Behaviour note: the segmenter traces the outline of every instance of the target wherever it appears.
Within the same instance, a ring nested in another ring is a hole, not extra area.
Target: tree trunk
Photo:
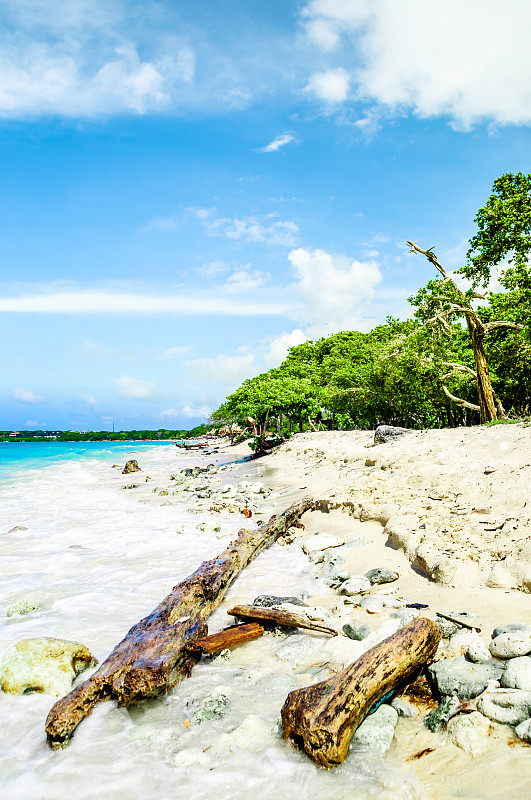
[[[206,617],[218,607],[238,574],[259,552],[268,547],[309,509],[314,505],[313,499],[306,496],[257,531],[240,530],[237,538],[216,558],[206,561],[191,575],[173,588],[169,595],[146,617],[132,627],[125,637],[91,677],[55,703],[48,715],[45,728],[49,745],[54,749],[65,746],[76,727],[100,701],[114,699],[122,707],[143,699],[163,694],[178,683],[191,669],[199,658],[185,649],[188,641],[207,635]]]
[[[480,330],[472,316],[467,314],[467,324],[473,347],[476,367],[478,397],[479,397],[480,414],[481,422],[484,423],[497,419],[497,413],[484,345],[484,333]]]
[[[318,765],[329,768],[341,764],[346,757],[354,731],[375,703],[407,679],[433,656],[441,639],[440,628],[434,621],[424,618],[417,618],[396,633],[368,651],[355,662],[332,678],[305,688],[291,692],[288,696],[281,711],[284,738],[290,738]]]

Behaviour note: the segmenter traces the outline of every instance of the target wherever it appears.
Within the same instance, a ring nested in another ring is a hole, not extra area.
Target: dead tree
[[[146,698],[164,694],[186,676],[200,657],[201,651],[191,652],[186,648],[187,643],[208,633],[205,620],[220,604],[237,575],[259,552],[268,547],[291,526],[295,524],[303,513],[314,506],[313,498],[305,497],[294,504],[280,515],[272,517],[268,524],[257,530],[240,530],[237,538],[219,556],[204,562],[195,572],[173,588],[169,595],[146,617],[134,625],[92,676],[54,704],[48,715],[45,727],[49,745],[55,749],[67,744],[75,728],[100,702],[113,699],[120,706],[126,706]]]
[[[474,292],[468,295],[463,292],[442,266],[433,252],[433,247],[425,250],[409,240],[410,252],[423,254],[437,270],[442,277],[441,287],[450,286],[457,303],[443,294],[433,296],[441,310],[431,318],[425,321],[427,325],[440,325],[447,330],[451,330],[447,319],[458,314],[465,317],[473,349],[476,369],[475,373],[464,365],[451,364],[453,371],[444,377],[449,377],[454,371],[471,372],[476,380],[479,404],[473,404],[456,397],[443,385],[443,389],[447,397],[459,406],[480,412],[481,423],[492,421],[505,416],[502,404],[496,397],[492,387],[484,344],[484,338],[491,331],[497,328],[506,328],[516,330],[522,330],[524,326],[519,324],[506,321],[483,322],[472,306],[472,299],[485,299],[485,295]]]
[[[329,768],[342,764],[347,754],[353,734],[371,708],[388,693],[403,683],[434,655],[441,638],[440,627],[434,622],[426,618],[417,618],[396,633],[368,651],[351,665],[333,677],[308,687],[290,692],[281,711],[284,738],[289,738],[299,747],[318,765]]]

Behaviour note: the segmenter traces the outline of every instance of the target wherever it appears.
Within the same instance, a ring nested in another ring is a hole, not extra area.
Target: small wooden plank
[[[243,620],[258,621],[281,625],[288,627],[296,627],[310,630],[335,636],[338,635],[336,630],[320,623],[307,620],[294,613],[274,608],[267,608],[251,606],[238,605],[228,610],[228,614]]]
[[[188,642],[185,646],[188,651],[199,651],[203,654],[208,655],[219,652],[225,649],[230,649],[238,645],[258,638],[263,635],[264,631],[263,627],[257,623],[250,623],[246,624],[233,626],[214,634],[198,638],[192,641]]]

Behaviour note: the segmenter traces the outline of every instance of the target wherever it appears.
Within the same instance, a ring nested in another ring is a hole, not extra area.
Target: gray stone
[[[531,625],[523,623],[509,623],[504,625],[496,627],[493,631],[492,636],[493,639],[500,635],[507,633],[521,633],[527,635],[527,634],[531,635]]]
[[[321,650],[324,643],[324,640],[301,634],[295,634],[288,637],[287,641],[284,641],[276,650],[276,656],[282,660],[287,661],[297,666],[301,665],[317,657]]]
[[[410,429],[399,427],[385,425],[381,425],[376,428],[374,435],[374,444],[388,443],[389,442],[394,441],[400,437],[413,432]]]
[[[357,627],[349,623],[343,624],[342,630],[345,635],[354,640],[360,641],[364,639],[371,632],[369,626],[364,625]]]
[[[478,638],[478,640],[470,644],[467,650],[466,657],[471,661],[475,663],[487,663],[490,659],[490,651],[484,642]]]
[[[522,722],[515,727],[515,732],[516,736],[526,742],[531,743],[531,718]]]
[[[447,728],[448,740],[468,753],[473,756],[479,755],[487,751],[489,747],[488,737],[491,731],[492,727],[488,719],[480,713],[476,711],[469,714],[459,714],[451,719],[448,723]]]
[[[206,720],[210,720],[221,719],[227,712],[230,705],[230,701],[225,687],[219,686],[200,702],[194,712],[193,719],[196,724],[200,724]]]
[[[527,719],[531,716],[531,692],[517,689],[509,689],[501,688],[499,689],[490,689],[483,694],[478,700],[477,706],[479,711],[490,719],[503,724],[513,725],[517,725]]]
[[[4,656],[0,672],[0,683],[3,691],[12,694],[26,694],[34,692],[40,692],[56,696],[60,696],[68,693],[76,676],[97,663],[92,654],[83,644],[49,637],[22,640],[8,650]]]
[[[398,713],[399,717],[406,718],[412,718],[418,715],[419,711],[416,706],[412,703],[404,699],[394,698],[390,704]]]
[[[355,576],[344,582],[339,589],[339,594],[350,596],[369,591],[371,587],[371,585],[368,579],[364,577]]]
[[[398,720],[398,713],[394,708],[386,704],[382,704],[371,714],[365,719],[355,732],[353,739],[354,744],[368,749],[378,755],[384,755],[389,748],[392,742],[396,725]]]
[[[385,567],[377,567],[379,568],[374,568],[365,573],[365,577],[373,584],[383,584],[396,581],[399,578],[399,574]]]
[[[502,675],[501,682],[502,687],[520,689],[531,691],[531,658],[527,656],[523,656],[510,659],[507,664],[504,674]]]
[[[361,598],[359,603],[360,607],[366,611],[371,614],[379,614],[383,613],[385,607],[383,599],[381,598],[370,595],[368,595]]]
[[[461,630],[460,626],[441,617],[436,617],[435,621],[441,631],[443,638],[450,638],[460,630]]]
[[[499,680],[504,670],[503,666],[490,662],[482,664],[477,664],[466,661],[462,655],[455,658],[444,659],[429,666],[430,674],[435,681],[440,693],[444,695],[455,695],[461,698],[475,698],[485,690],[488,680]]]
[[[410,622],[419,617],[420,613],[418,609],[404,608],[400,608],[390,614],[390,618],[396,618],[400,620],[400,627],[404,627],[406,625]]]
[[[465,655],[471,645],[484,645],[486,650],[486,646],[480,638],[478,632],[460,629],[458,633],[454,634],[450,639],[448,645],[448,650],[460,655]],[[486,660],[490,660],[490,653],[489,653]]]
[[[460,700],[455,696],[444,696],[440,702],[437,708],[432,710],[424,717],[424,726],[435,733],[442,731],[447,724],[450,718],[460,706]]]
[[[261,607],[266,608],[284,604],[285,603],[289,603],[293,605],[308,607],[301,599],[293,596],[283,596],[261,595],[254,598],[252,605],[256,607]]]
[[[336,570],[326,577],[324,581],[326,585],[330,587],[335,589],[340,587],[343,582],[347,581],[351,577],[349,572],[345,570]]]
[[[512,658],[526,655],[531,652],[531,635],[524,632],[515,631],[501,634],[492,639],[489,646],[490,651],[493,656],[500,658]]]
[[[136,472],[141,471],[141,469],[138,464],[138,462],[134,459],[130,459],[132,460],[127,461],[123,470],[122,469],[122,474],[128,474]]]

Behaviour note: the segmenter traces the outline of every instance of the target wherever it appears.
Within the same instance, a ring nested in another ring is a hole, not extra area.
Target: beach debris
[[[25,531],[29,529],[26,526],[22,525],[16,525],[7,532],[8,533],[13,533],[19,531]]]
[[[264,632],[264,628],[257,623],[250,623],[248,624],[232,626],[217,633],[194,639],[186,644],[185,648],[190,652],[208,655],[219,652],[226,649],[230,649],[240,644],[253,640],[262,636]]]
[[[391,442],[404,435],[414,432],[410,429],[399,427],[385,425],[381,425],[376,428],[374,435],[374,444],[379,444]]]
[[[293,612],[271,607],[267,608],[254,606],[237,605],[228,610],[228,614],[240,619],[247,621],[265,622],[270,624],[281,625],[285,627],[292,627],[306,629],[335,636],[339,635],[336,630],[319,622],[310,620]]]
[[[413,621],[399,631],[365,653],[351,665],[330,679],[290,693],[285,702],[281,712],[284,738],[290,739],[308,755],[310,759],[320,766],[332,767],[342,763],[347,755],[352,736],[372,707],[386,695],[413,674],[435,654],[441,638],[440,631],[434,622],[424,617]]]
[[[418,610],[427,608],[430,606],[427,604],[415,602],[414,602],[412,603],[407,603],[405,604],[405,608],[416,609]]]
[[[468,629],[474,631],[480,632],[481,628],[477,626],[472,625],[465,621],[461,618],[456,618],[456,616],[447,614],[440,612],[436,612],[437,616],[441,617],[441,618],[460,626]]]
[[[245,508],[240,512],[247,518],[251,518],[252,516],[252,510],[248,509],[249,508]]]
[[[0,672],[0,682],[2,690],[7,693],[19,695],[37,692],[59,696],[70,690],[73,680],[83,671],[97,664],[97,661],[87,647],[81,643],[49,637],[42,637],[22,640],[9,649],[4,656]]]
[[[313,498],[305,497],[293,504],[281,514],[273,516],[268,523],[257,530],[240,530],[237,538],[218,556],[202,563],[194,573],[175,586],[167,597],[146,617],[135,624],[93,675],[56,703],[49,712],[45,727],[48,743],[53,749],[65,746],[79,723],[102,701],[113,699],[121,706],[126,706],[146,698],[163,694],[182,680],[198,659],[184,647],[192,639],[207,635],[206,619],[220,604],[237,575],[259,552],[268,547],[307,510],[314,507]]]
[[[128,474],[136,472],[141,471],[141,469],[138,464],[137,460],[133,459],[127,461],[123,470],[122,469],[122,474]]]

